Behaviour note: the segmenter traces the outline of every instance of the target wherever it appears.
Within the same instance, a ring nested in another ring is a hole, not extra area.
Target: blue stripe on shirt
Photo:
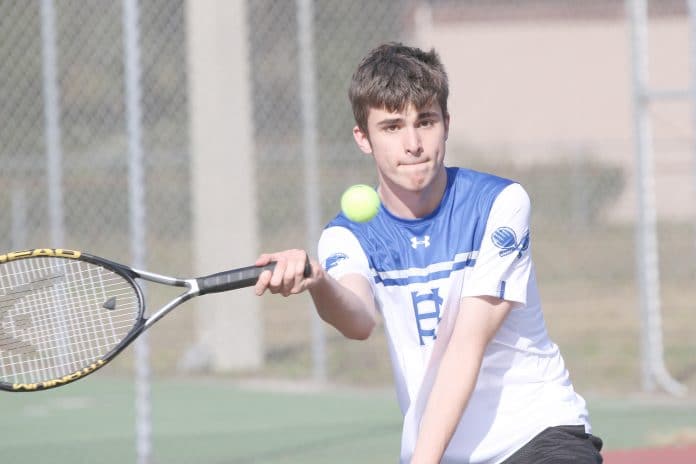
[[[502,281],[500,282],[499,293],[499,297],[500,299],[504,299],[506,285],[506,281]]]
[[[378,273],[374,279],[377,284],[381,283],[385,286],[397,286],[406,285],[414,283],[422,283],[447,278],[454,271],[460,270],[469,267],[473,267],[476,262],[476,258],[469,258],[463,261],[453,263],[452,268],[450,269],[432,272],[425,275],[417,275],[394,278],[387,278],[383,279]]]

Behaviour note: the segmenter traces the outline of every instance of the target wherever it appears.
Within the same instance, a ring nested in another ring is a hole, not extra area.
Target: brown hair
[[[363,132],[367,133],[367,116],[371,108],[378,108],[393,112],[404,110],[411,103],[419,110],[435,101],[439,103],[443,116],[447,114],[448,78],[438,55],[433,48],[430,52],[392,42],[380,46],[372,50],[361,62],[353,75],[349,91],[349,97],[356,123]]]

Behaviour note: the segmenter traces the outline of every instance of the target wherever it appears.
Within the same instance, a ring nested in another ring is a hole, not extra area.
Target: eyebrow
[[[377,126],[383,127],[381,126],[389,126],[397,124],[403,123],[404,119],[402,118],[392,118],[388,119],[385,119],[378,122]]]
[[[404,118],[398,117],[400,118],[391,118],[382,120],[377,123],[377,126],[382,127],[389,126],[397,124],[400,124],[404,122]],[[439,118],[440,116],[438,112],[434,111],[425,111],[418,114],[417,120],[420,120],[430,118]]]
[[[439,112],[433,111],[427,111],[418,114],[418,119],[433,118],[439,118],[440,116]]]

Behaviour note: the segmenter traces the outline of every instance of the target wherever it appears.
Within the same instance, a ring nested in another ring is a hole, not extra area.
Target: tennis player
[[[363,59],[353,76],[349,94],[356,122],[352,133],[360,150],[375,160],[382,206],[376,217],[367,223],[353,223],[340,213],[324,228],[318,247],[318,261],[312,260],[313,276],[302,279],[305,252],[300,249],[260,255],[257,265],[277,260],[275,271],[262,274],[256,286],[257,295],[268,291],[288,295],[308,290],[320,316],[350,339],[369,338],[380,316],[384,319],[399,404],[404,415],[400,462],[414,464],[433,463],[601,463],[601,439],[592,435],[585,401],[574,389],[559,349],[549,338],[542,313],[531,255],[529,196],[519,183],[492,175],[444,165],[450,117],[447,110],[448,78],[437,54],[390,42],[373,50]]]

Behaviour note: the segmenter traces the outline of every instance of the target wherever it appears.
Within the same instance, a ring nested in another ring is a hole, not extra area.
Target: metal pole
[[[141,115],[140,58],[139,31],[138,25],[139,17],[138,0],[123,0],[124,59],[126,112],[128,147],[129,203],[130,240],[133,266],[145,269],[146,255],[146,208],[144,160],[142,145]],[[136,450],[137,464],[148,464],[151,460],[152,449],[151,442],[151,400],[149,340],[146,333],[135,341],[135,376]]]
[[[634,131],[637,174],[636,184],[638,204],[638,223],[636,227],[636,260],[642,332],[641,342],[642,368],[642,385],[644,390],[653,391],[658,385],[673,395],[683,394],[685,388],[669,375],[664,364],[663,350],[657,232],[653,146],[652,131],[649,114],[648,70],[647,47],[647,0],[625,0],[631,24],[632,67],[634,113]]]
[[[315,76],[315,71],[313,33],[313,25],[314,17],[313,0],[297,0],[298,33],[299,51],[299,74],[302,126],[303,130],[302,141],[304,168],[305,207],[307,234],[307,248],[312,255],[318,243],[318,232],[320,228],[320,203],[318,163],[317,120],[317,86]],[[316,312],[312,307],[312,344],[313,376],[316,381],[323,383],[327,380],[326,363],[326,339],[323,324]]]
[[[60,127],[59,93],[57,81],[56,18],[54,0],[41,0],[41,26],[44,106],[46,155],[47,165],[48,201],[50,236],[51,246],[59,247],[68,246],[65,242],[62,181],[62,147]]]
[[[688,94],[692,107],[692,137],[696,138],[696,0],[687,0],[688,7],[690,38],[690,71],[691,77],[690,88]],[[694,156],[696,154],[696,143],[693,143]],[[694,159],[696,162],[696,155]]]

